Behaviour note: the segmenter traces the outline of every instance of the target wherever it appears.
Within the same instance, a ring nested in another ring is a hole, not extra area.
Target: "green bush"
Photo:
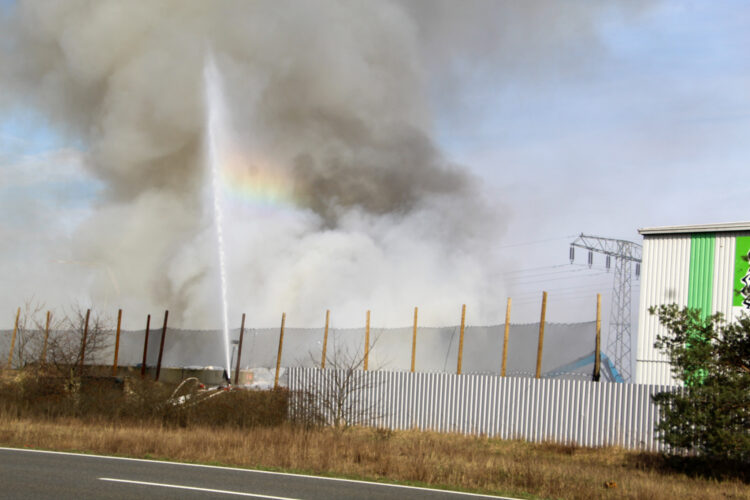
[[[650,309],[652,314],[658,314],[660,323],[666,327],[668,333],[657,337],[655,346],[669,356],[674,376],[685,384],[682,390],[658,393],[653,399],[661,410],[661,419],[657,426],[660,438],[678,454],[691,453],[718,464],[725,461],[750,464],[750,317],[744,316],[734,322],[725,322],[720,313],[706,318],[699,309],[681,308],[673,304]]]

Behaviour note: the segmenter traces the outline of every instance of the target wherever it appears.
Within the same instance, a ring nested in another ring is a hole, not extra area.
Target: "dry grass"
[[[396,432],[368,429],[352,429],[346,432],[337,432],[330,429],[305,429],[288,424],[247,429],[203,427],[183,428],[153,424],[149,426],[74,419],[22,419],[0,414],[0,442],[3,446],[82,451],[93,453],[261,468],[283,469],[318,474],[418,483],[434,486],[504,494],[533,495],[546,498],[595,499],[601,498],[626,499],[670,498],[691,499],[729,499],[750,498],[750,487],[737,480],[715,481],[645,468],[643,456],[618,449],[588,449],[548,444],[536,445],[515,441],[506,441],[427,432]]]

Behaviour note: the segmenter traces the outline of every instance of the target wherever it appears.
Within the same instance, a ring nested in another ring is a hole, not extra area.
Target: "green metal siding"
[[[713,313],[712,308],[712,295],[714,268],[715,234],[709,233],[697,233],[691,235],[689,280],[688,291],[688,307],[701,309],[703,317],[708,317]]]

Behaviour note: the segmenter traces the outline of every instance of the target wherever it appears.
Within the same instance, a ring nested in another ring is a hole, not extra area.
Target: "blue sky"
[[[509,272],[531,268],[525,279],[511,280],[513,293],[529,300],[519,300],[518,318],[530,321],[538,314],[537,296],[544,287],[551,290],[551,317],[573,320],[585,319],[568,312],[586,307],[595,291],[609,292],[612,276],[600,271],[575,268],[545,283],[546,271],[567,264],[567,246],[579,232],[639,241],[638,227],[747,220],[742,204],[747,199],[745,183],[750,136],[750,7],[746,2],[725,0],[717,2],[657,1],[631,16],[606,11],[595,20],[596,46],[564,46],[535,65],[533,60],[508,68],[501,65],[484,67],[481,77],[465,76],[453,98],[444,101],[439,81],[432,83],[431,96],[437,142],[448,158],[468,167],[508,213],[504,244],[496,248],[496,259],[507,260]],[[50,237],[67,232],[95,206],[101,185],[86,173],[82,160],[71,159],[72,150],[85,157],[84,145],[71,143],[29,111],[15,108],[0,115],[0,163],[1,229],[27,224],[29,219],[44,220]],[[37,209],[21,215],[15,208],[19,199],[29,200]]]
[[[445,116],[440,128],[441,141],[455,157],[501,187],[520,185],[531,197],[538,188],[544,197],[597,191],[632,215],[611,229],[620,237],[634,237],[635,228],[645,225],[718,221],[743,217],[720,202],[742,194],[738,184],[748,151],[745,139],[750,126],[749,58],[748,7],[740,2],[669,2],[640,15],[635,21],[607,20],[598,27],[605,50],[579,70],[534,81],[519,79],[475,89],[468,97],[464,116],[457,122],[454,116]],[[693,210],[687,200],[706,197],[716,205]],[[656,213],[637,207],[647,201],[668,204]],[[587,196],[587,207],[604,211],[608,210],[593,197]],[[565,188],[550,193],[550,183]]]
[[[468,166],[491,187],[496,197],[510,207],[510,225],[506,239],[511,246],[497,249],[497,257],[514,262],[518,268],[564,264],[571,235],[582,232],[640,242],[638,227],[747,220],[743,205],[748,194],[745,179],[750,148],[750,58],[746,57],[750,44],[750,6],[744,2],[725,1],[719,2],[661,2],[630,19],[602,17],[597,25],[601,47],[592,57],[590,52],[581,53],[582,65],[568,72],[552,69],[541,78],[504,74],[500,67],[492,79],[466,89],[461,112],[441,116],[438,136],[452,158]],[[556,311],[587,304],[592,288],[609,293],[611,274],[587,278],[575,277],[546,285],[563,297]],[[529,285],[518,285],[516,293],[533,295],[543,283],[528,281]],[[538,305],[532,299],[525,316],[537,314]],[[535,244],[516,246],[512,243],[541,241]]]

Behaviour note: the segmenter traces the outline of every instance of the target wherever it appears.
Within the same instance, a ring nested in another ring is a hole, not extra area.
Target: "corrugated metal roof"
[[[750,231],[750,221],[736,222],[692,225],[678,226],[668,226],[638,229],[638,232],[643,235],[665,234],[686,233],[719,232]]]

